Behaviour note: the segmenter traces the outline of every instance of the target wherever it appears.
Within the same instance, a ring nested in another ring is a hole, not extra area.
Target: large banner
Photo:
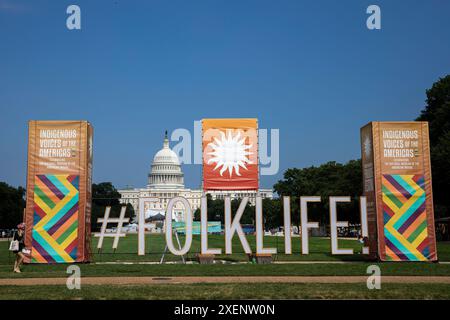
[[[383,261],[433,261],[437,260],[432,193],[428,126],[428,122],[372,122],[361,129],[361,141],[363,176],[363,188],[367,201],[370,253],[373,258],[377,257]]]
[[[31,263],[61,263],[86,262],[90,260],[90,232],[92,169],[92,144],[93,130],[91,125],[86,121],[29,121],[27,188],[25,219],[26,226],[25,243],[26,247],[31,249],[31,255],[26,262]]]
[[[202,124],[203,166],[203,186],[204,190],[257,190],[259,178],[258,165],[258,126],[257,119],[203,119]]]

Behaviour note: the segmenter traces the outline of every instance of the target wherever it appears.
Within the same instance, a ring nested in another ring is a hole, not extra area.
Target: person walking
[[[14,234],[13,240],[18,242],[18,250],[16,250],[12,251],[16,254],[16,257],[14,265],[14,270],[12,270],[16,273],[21,273],[20,267],[23,262],[25,258],[25,254],[22,250],[25,248],[24,241],[25,227],[25,223],[20,223],[17,227],[18,231]]]

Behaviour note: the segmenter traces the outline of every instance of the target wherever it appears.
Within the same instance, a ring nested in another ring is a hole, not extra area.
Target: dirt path
[[[206,283],[365,283],[368,277],[362,276],[234,276],[212,277],[196,277],[191,277],[87,277],[81,278],[81,283],[85,285],[143,285],[166,284],[183,284]],[[382,283],[433,283],[450,284],[450,276],[382,276]],[[15,279],[0,279],[0,286],[5,285],[65,285],[67,278],[17,278]]]

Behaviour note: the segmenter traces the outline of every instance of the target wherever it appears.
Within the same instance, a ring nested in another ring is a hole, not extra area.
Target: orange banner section
[[[89,262],[91,257],[90,246],[91,190],[92,182],[92,151],[93,127],[86,121],[29,121],[29,128],[27,184],[26,206],[24,220],[26,224],[25,243],[26,247],[31,249],[31,255],[27,259],[26,263],[60,263]]]
[[[361,144],[363,175],[363,186],[364,194],[367,198],[368,225],[369,231],[369,248],[371,257],[386,261],[436,261],[437,259],[431,179],[431,173],[428,126],[428,122],[372,122],[361,129]]]
[[[258,126],[257,119],[203,119],[202,124],[203,168],[203,186],[204,190],[257,190],[259,185],[258,158]]]

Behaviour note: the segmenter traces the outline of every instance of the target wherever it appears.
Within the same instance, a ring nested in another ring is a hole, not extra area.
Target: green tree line
[[[450,198],[449,194],[450,190],[450,75],[447,76],[434,83],[432,87],[426,91],[427,98],[425,107],[422,111],[420,116],[415,120],[424,121],[428,121],[430,134],[430,146],[431,162],[432,178],[433,196],[435,212],[435,217],[446,217],[450,216]]]
[[[16,227],[22,220],[23,215],[23,211],[25,207],[25,198],[26,190],[22,187],[14,188],[16,187],[11,186],[4,182],[0,182],[0,229],[10,229]]]

